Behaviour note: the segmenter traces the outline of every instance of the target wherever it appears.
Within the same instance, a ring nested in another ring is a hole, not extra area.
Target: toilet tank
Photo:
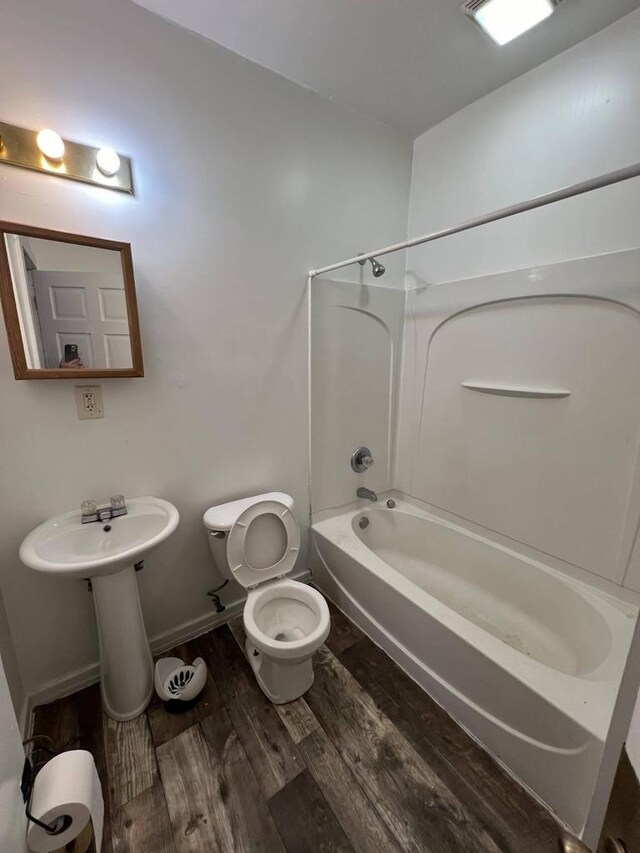
[[[254,504],[266,501],[278,501],[293,510],[294,502],[292,497],[286,493],[276,492],[271,492],[210,507],[204,514],[203,521],[204,526],[207,531],[209,544],[215,564],[219,572],[226,578],[233,578],[227,558],[227,543],[228,533],[242,513]]]

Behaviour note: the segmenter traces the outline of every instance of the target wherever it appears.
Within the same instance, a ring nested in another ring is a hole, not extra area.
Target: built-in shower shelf
[[[534,388],[518,386],[508,386],[471,382],[462,382],[461,386],[470,390],[485,394],[501,396],[529,398],[564,398],[569,396],[571,392],[565,389],[541,388]]]

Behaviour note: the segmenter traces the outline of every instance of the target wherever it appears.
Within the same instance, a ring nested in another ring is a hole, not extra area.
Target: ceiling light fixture
[[[551,15],[560,0],[468,0],[461,6],[465,14],[474,20],[492,40],[496,44],[502,46],[521,35]]]
[[[36,139],[37,145],[42,154],[49,160],[53,162],[59,162],[63,159],[65,152],[65,146],[64,142],[58,133],[51,129],[41,129],[37,135]]]
[[[119,171],[121,163],[119,155],[112,149],[107,147],[103,147],[97,152],[96,159],[97,166],[101,173],[108,177],[115,175]]]
[[[106,189],[133,194],[132,163],[130,158],[109,147],[95,147],[76,142],[68,138],[64,139],[52,128],[44,128],[39,131],[0,121],[0,173],[4,165],[17,166],[45,173],[51,177],[57,177],[79,181]]]

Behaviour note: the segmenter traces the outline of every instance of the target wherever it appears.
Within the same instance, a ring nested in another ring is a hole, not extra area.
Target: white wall
[[[463,221],[476,215],[639,161],[640,149],[640,9],[605,30],[452,116],[415,141],[408,233],[413,236]],[[437,283],[639,247],[640,181],[635,180],[410,251],[406,287],[413,288],[428,283]],[[630,755],[640,756],[640,724],[636,716],[631,731]]]
[[[453,115],[415,141],[408,235],[415,236],[460,222],[486,212],[640,161],[640,9],[598,34]],[[640,212],[640,179],[619,185],[412,250],[408,262],[408,284],[442,282],[637,247]]]
[[[26,709],[26,696],[18,664],[14,645],[10,630],[3,597],[0,590],[0,654],[2,658],[2,665],[13,705],[21,727],[24,731],[26,727],[25,713]]]
[[[66,137],[90,144],[108,144],[133,158],[135,197],[9,167],[0,167],[0,218],[131,242],[139,297],[146,378],[103,381],[105,420],[78,422],[74,409],[73,382],[14,382],[4,335],[0,338],[1,460],[0,566],[2,589],[26,692],[96,661],[97,643],[91,599],[83,582],[49,580],[19,565],[18,544],[33,525],[53,513],[114,492],[160,495],[175,502],[181,512],[180,530],[152,558],[139,578],[144,614],[152,637],[213,610],[204,592],[217,583],[201,524],[202,511],[213,503],[275,488],[293,494],[301,523],[308,521],[307,339],[305,277],[307,269],[405,236],[411,151],[406,139],[170,24],[124,0],[102,3],[98,0],[7,0],[3,6],[3,119],[29,127],[54,126]],[[402,280],[402,258],[388,261],[390,279]]]
[[[20,782],[24,758],[24,752],[4,669],[2,657],[0,657],[0,850],[14,853],[26,853],[27,849],[25,841],[26,820],[20,789]]]

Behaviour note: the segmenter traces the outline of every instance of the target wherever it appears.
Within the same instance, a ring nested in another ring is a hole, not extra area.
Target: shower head
[[[372,270],[374,277],[378,278],[385,274],[385,268],[383,264],[382,264],[374,258],[369,258],[372,265]],[[364,259],[359,261],[359,263],[362,267],[366,263],[366,259]]]
[[[371,260],[372,265],[372,269],[374,277],[380,277],[385,274],[385,269],[384,265],[379,262],[373,257]]]

